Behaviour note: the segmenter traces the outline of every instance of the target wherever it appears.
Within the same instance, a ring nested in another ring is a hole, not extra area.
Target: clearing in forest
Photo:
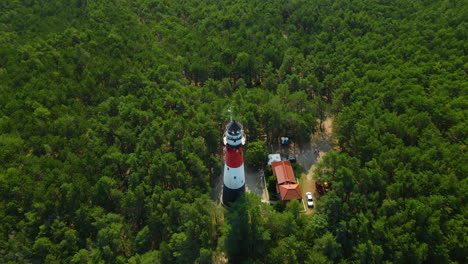
[[[300,165],[306,170],[306,174],[302,174],[299,181],[301,190],[304,198],[306,192],[311,192],[315,203],[319,194],[316,191],[314,175],[314,171],[317,163],[321,161],[323,157],[328,151],[332,150],[332,144],[331,139],[333,128],[334,117],[328,117],[323,123],[323,129],[311,135],[310,142],[306,144],[302,145],[291,146],[285,155],[289,155],[289,157],[295,157]],[[306,214],[313,213],[314,209],[307,208]]]

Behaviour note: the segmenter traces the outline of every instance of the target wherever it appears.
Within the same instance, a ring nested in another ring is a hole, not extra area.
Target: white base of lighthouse
[[[245,185],[245,179],[244,164],[241,164],[239,167],[235,168],[231,168],[225,164],[224,169],[224,176],[223,181],[224,179],[224,185],[232,189],[238,189]]]
[[[245,192],[245,177],[244,166],[243,164],[239,167],[235,168],[231,168],[226,165],[224,167],[224,176],[223,181],[224,179],[223,192],[223,204],[228,205],[233,202],[239,198],[241,194]]]

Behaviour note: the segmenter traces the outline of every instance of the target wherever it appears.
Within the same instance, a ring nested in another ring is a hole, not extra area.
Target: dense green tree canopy
[[[468,60],[466,51],[468,7],[466,1],[274,0],[97,1],[67,0],[5,0],[0,2],[0,199],[0,263],[217,263],[225,260],[264,263],[465,263],[468,256],[467,203]],[[277,212],[249,193],[228,212],[217,206],[208,196],[221,172],[223,128],[228,120],[227,106],[231,105],[237,118],[244,126],[248,142],[278,143],[279,136],[287,135],[296,143],[306,142],[328,115],[336,116],[334,131],[337,150],[326,155],[316,172],[318,178],[332,182],[332,190],[316,201],[317,212],[311,216],[298,215],[293,209]]]
[[[252,142],[251,142],[247,143],[246,147],[245,156],[245,162],[249,165],[257,167],[265,167],[268,160],[268,151],[263,141],[256,141]]]

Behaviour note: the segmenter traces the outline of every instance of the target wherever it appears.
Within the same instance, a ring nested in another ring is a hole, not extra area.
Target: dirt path
[[[260,170],[247,166],[245,168],[246,191],[247,192],[252,192],[258,194],[261,198],[262,202],[269,203],[268,192],[265,185],[265,181],[263,179],[263,170]]]
[[[332,149],[331,138],[332,133],[333,129],[333,124],[334,118],[330,117],[323,122],[324,131],[316,133],[311,136],[310,148],[313,149],[312,154],[314,155],[312,159],[308,160],[305,162],[301,162],[304,158],[300,159],[298,156],[298,160],[305,169],[309,168],[306,174],[301,175],[300,184],[302,192],[304,196],[306,192],[311,192],[315,203],[318,194],[316,191],[314,176],[314,171],[316,166],[318,162],[320,162],[325,154]],[[306,214],[311,214],[316,210],[314,209],[307,209]],[[314,153],[316,149],[318,153]],[[306,148],[309,148],[307,145]],[[306,158],[308,158],[306,154]]]

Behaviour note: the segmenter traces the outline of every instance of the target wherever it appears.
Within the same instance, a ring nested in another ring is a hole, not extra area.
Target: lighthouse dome
[[[227,124],[224,139],[224,144],[229,146],[232,147],[239,147],[244,145],[245,143],[245,138],[242,124],[236,121],[232,121]]]
[[[242,132],[243,128],[242,124],[234,120],[230,122],[229,122],[226,127],[227,132],[231,134],[237,134]]]

